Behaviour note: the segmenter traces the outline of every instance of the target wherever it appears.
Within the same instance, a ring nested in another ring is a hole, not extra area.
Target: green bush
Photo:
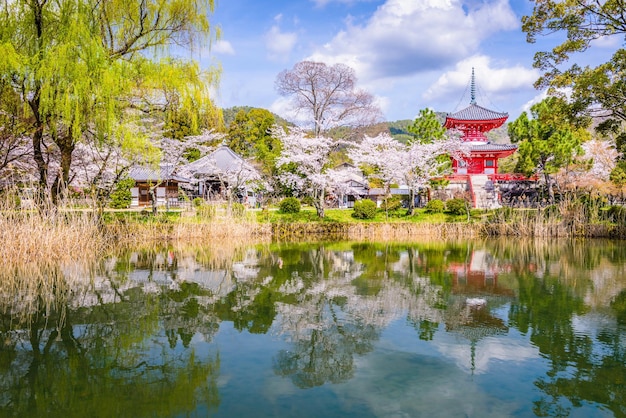
[[[373,219],[376,215],[377,210],[376,203],[369,199],[360,200],[355,202],[354,206],[354,210],[351,216],[357,219]]]
[[[626,222],[626,207],[617,205],[611,205],[606,211],[606,213],[608,220],[617,223],[622,223]]]
[[[561,212],[559,206],[556,204],[545,206],[542,210],[543,215],[545,219],[560,218],[561,216]]]
[[[432,199],[427,203],[425,207],[425,211],[428,213],[443,213],[444,209],[445,209],[445,205],[443,201],[439,199]]]
[[[293,213],[299,213],[301,208],[301,203],[297,198],[293,197],[288,197],[284,199],[279,203],[279,211],[286,214]]]
[[[400,196],[391,196],[390,198],[384,199],[381,205],[381,210],[388,211],[393,211],[401,208],[402,206],[402,200]]]
[[[245,206],[241,203],[236,202],[231,205],[231,215],[236,218],[243,218],[245,215],[245,210],[246,212]]]
[[[200,204],[202,205],[196,207],[196,213],[198,217],[206,219],[210,219],[214,217],[216,213],[216,207],[217,206],[204,203]]]
[[[461,198],[454,198],[446,201],[445,206],[446,204],[446,211],[451,214],[456,215],[463,215],[467,214],[468,209],[468,205],[466,200]]]
[[[206,203],[204,199],[200,197],[197,197],[192,200],[193,207],[197,208],[205,204]]]
[[[110,205],[112,208],[119,209],[127,208],[130,206],[132,199],[131,189],[135,184],[135,180],[127,178],[121,180],[116,183],[113,190],[110,195],[111,200]]]

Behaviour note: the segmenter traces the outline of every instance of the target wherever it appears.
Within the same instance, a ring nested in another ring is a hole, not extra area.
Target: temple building
[[[451,190],[463,190],[469,193],[472,199],[473,206],[479,208],[491,208],[499,206],[499,195],[496,187],[497,181],[499,159],[509,156],[517,150],[517,146],[513,144],[496,144],[489,141],[485,134],[489,131],[503,125],[508,118],[508,114],[487,109],[476,104],[476,93],[474,72],[472,68],[471,91],[471,100],[469,106],[459,111],[447,114],[444,127],[448,129],[456,129],[462,132],[462,140],[471,144],[470,155],[459,161],[452,160],[453,175],[448,177]]]

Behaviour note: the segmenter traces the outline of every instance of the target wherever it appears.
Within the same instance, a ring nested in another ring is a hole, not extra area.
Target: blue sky
[[[199,58],[204,67],[218,62],[222,68],[222,77],[216,103],[223,107],[242,105],[266,108],[289,119],[289,107],[286,99],[279,96],[274,87],[276,75],[303,60],[323,61],[329,64],[342,63],[355,68],[359,86],[375,96],[386,120],[413,119],[421,109],[429,107],[437,111],[456,111],[468,105],[471,68],[475,67],[478,104],[494,110],[508,112],[512,121],[542,94],[532,86],[540,74],[532,66],[533,55],[538,50],[547,50],[558,42],[558,36],[540,38],[536,44],[527,44],[521,29],[521,17],[532,13],[532,2],[526,0],[216,0],[216,12],[210,17],[211,23],[221,28],[222,38]],[[575,58],[579,64],[606,61],[619,46],[610,41],[596,43],[591,50]]]

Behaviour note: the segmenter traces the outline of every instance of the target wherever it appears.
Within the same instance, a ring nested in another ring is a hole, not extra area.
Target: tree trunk
[[[59,203],[59,198],[64,197],[69,181],[69,176],[72,160],[72,156],[75,146],[71,137],[66,137],[56,142],[61,152],[61,158],[60,173],[58,173],[53,183],[51,191],[51,196],[53,204],[56,205]]]
[[[415,193],[413,188],[409,188],[409,201],[408,205],[407,216],[413,216],[415,211]]]
[[[554,204],[555,202],[553,185],[552,184],[552,180],[551,176],[547,173],[544,172],[544,178],[545,178],[548,195],[548,198],[549,204]]]
[[[324,191],[323,189],[317,192],[318,196],[314,200],[314,205],[316,209],[317,215],[320,219],[323,219],[325,215],[324,208]]]
[[[152,186],[154,187],[150,187],[149,192],[150,199],[151,201],[152,215],[156,217],[157,211],[157,205],[156,194],[155,190],[157,186]]]

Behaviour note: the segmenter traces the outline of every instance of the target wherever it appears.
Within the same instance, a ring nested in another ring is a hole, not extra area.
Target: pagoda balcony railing
[[[531,176],[527,176],[523,174],[519,173],[504,173],[500,174],[492,174],[488,175],[491,181],[537,181],[539,177],[535,175]]]
[[[439,180],[444,179],[448,180],[452,182],[459,182],[468,181],[471,175],[487,175],[490,180],[493,181],[538,181],[538,176],[535,175],[531,176],[527,176],[523,174],[519,173],[502,173],[500,174],[454,174],[446,175],[442,177],[433,178],[433,180]]]

